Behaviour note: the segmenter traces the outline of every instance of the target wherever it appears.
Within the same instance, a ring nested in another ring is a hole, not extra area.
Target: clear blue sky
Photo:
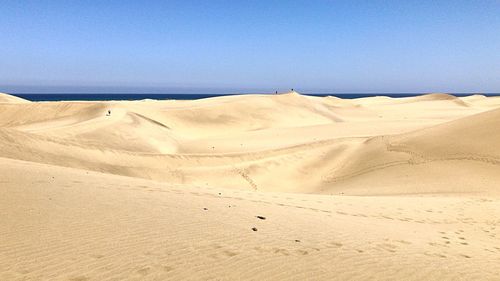
[[[110,91],[161,92],[243,92],[294,88],[306,92],[500,92],[500,1],[233,1],[10,1],[0,0],[0,91],[21,92],[65,91],[82,92]]]

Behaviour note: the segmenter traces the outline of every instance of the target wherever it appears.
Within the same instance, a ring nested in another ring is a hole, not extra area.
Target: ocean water
[[[175,99],[178,100],[192,100],[199,99],[222,96],[228,96],[231,94],[158,94],[136,93],[123,93],[125,94],[109,93],[46,93],[42,94],[32,93],[18,93],[13,95],[32,101],[81,101],[132,100],[154,99],[159,100]],[[421,95],[421,93],[369,93],[371,94],[363,93],[344,93],[326,94],[306,93],[305,95],[325,97],[323,96],[335,96],[349,99],[376,96],[403,97],[409,97]],[[470,93],[452,94],[459,97],[471,95]],[[490,96],[500,96],[500,93],[489,93],[483,95]]]

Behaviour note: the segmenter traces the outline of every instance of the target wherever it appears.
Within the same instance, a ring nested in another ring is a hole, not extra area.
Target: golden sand
[[[239,95],[189,101],[30,102],[0,93],[0,280],[394,280],[500,280],[500,263],[500,99],[477,95],[461,98],[441,93],[408,98],[375,97],[356,99],[305,96],[292,92],[278,95]]]

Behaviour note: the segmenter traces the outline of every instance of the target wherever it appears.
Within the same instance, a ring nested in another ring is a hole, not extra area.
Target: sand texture
[[[374,97],[355,99],[306,96],[292,92],[276,95],[237,95],[190,101],[165,100],[78,102],[32,102],[0,93],[0,280],[393,280],[500,280],[500,98],[477,95],[460,98],[445,94],[431,94],[407,98]]]

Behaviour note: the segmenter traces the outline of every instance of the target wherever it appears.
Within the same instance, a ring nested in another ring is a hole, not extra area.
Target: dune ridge
[[[0,103],[25,103],[29,102],[29,101],[15,96],[0,92]]]
[[[454,280],[459,279],[496,280],[500,275],[496,265],[499,256],[500,172],[500,98],[475,95],[461,98],[446,94],[432,94],[407,98],[374,97],[355,99],[306,96],[292,92],[275,95],[236,95],[189,101],[168,100],[73,102],[31,102],[0,93],[0,213],[5,214],[0,229],[0,280],[163,280],[167,279],[226,280],[300,280],[312,278],[326,280]]]

